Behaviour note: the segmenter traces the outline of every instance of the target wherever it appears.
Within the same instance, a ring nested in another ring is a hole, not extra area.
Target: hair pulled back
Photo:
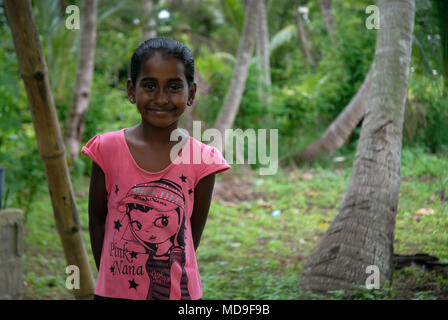
[[[189,87],[194,81],[194,73],[195,69],[193,56],[190,50],[182,43],[176,40],[163,37],[158,37],[149,39],[140,44],[133,54],[131,61],[131,66],[130,75],[131,81],[135,88],[138,74],[142,63],[143,63],[150,57],[157,52],[158,52],[164,56],[171,56],[182,62],[184,66],[186,79]]]

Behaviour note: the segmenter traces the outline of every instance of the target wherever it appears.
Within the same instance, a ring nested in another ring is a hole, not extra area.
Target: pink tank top
[[[88,156],[101,167],[105,175],[108,203],[108,211],[105,223],[105,233],[95,294],[106,297],[130,299],[198,299],[202,298],[202,289],[192,237],[190,220],[194,202],[194,191],[198,182],[207,175],[224,171],[231,168],[217,148],[207,145],[191,137],[175,161],[160,172],[149,172],[138,166],[131,154],[125,139],[124,133],[125,129],[94,136],[82,149],[82,153]],[[202,156],[198,158],[198,150]]]

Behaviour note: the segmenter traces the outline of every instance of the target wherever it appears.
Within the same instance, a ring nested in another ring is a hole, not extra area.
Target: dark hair
[[[170,56],[176,58],[184,64],[185,74],[189,87],[194,81],[194,73],[195,69],[193,56],[190,50],[182,43],[172,39],[161,37],[149,39],[141,43],[134,53],[131,60],[131,65],[130,76],[132,84],[135,86],[140,67],[144,61],[155,53],[158,52],[165,56]]]

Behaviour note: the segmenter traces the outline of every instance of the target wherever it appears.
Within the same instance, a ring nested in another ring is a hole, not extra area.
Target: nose
[[[168,97],[164,89],[162,88],[161,88],[155,93],[154,102],[158,105],[163,105],[168,103]]]

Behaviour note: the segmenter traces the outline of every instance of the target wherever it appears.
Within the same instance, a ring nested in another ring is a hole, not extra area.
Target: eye
[[[171,84],[173,85],[169,85],[168,88],[169,91],[175,92],[179,91],[183,89],[183,86],[178,84]]]
[[[169,221],[169,220],[167,216],[162,216],[158,218],[154,221],[154,225],[158,227],[166,227],[168,225]]]
[[[143,83],[143,88],[150,90],[154,90],[156,87],[156,85],[152,83],[145,83],[144,85]]]

